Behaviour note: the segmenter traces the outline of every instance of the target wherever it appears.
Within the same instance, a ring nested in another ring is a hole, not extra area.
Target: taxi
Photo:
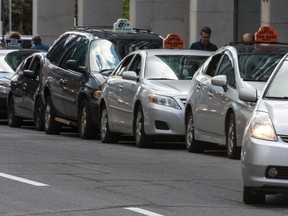
[[[251,44],[237,43],[229,44],[219,49],[208,59],[203,64],[193,77],[187,99],[185,111],[186,147],[189,152],[201,152],[217,145],[226,147],[227,151],[227,156],[232,159],[239,159],[243,135],[246,124],[256,103],[248,103],[239,99],[239,90],[252,87],[261,92],[266,83],[277,64],[288,51],[288,46],[275,43],[279,37],[272,27],[262,27],[255,34],[255,43]]]
[[[155,141],[163,141],[164,137],[170,141],[175,138],[184,140],[185,131],[183,119],[186,99],[191,80],[195,72],[200,66],[213,52],[183,49],[184,45],[183,39],[177,34],[169,34],[163,42],[164,49],[137,50],[131,53],[124,58],[103,85],[100,106],[100,135],[101,141],[105,143],[118,142],[123,134],[128,134],[134,136],[136,146],[141,148],[145,147],[152,146]]]

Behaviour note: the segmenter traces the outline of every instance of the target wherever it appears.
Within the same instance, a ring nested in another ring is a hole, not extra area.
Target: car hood
[[[188,93],[188,91],[191,85],[191,80],[146,80],[144,83],[150,87],[147,88],[155,90],[157,93],[161,94],[165,93],[164,94],[171,96],[183,95],[187,95]]]
[[[276,100],[263,100],[259,105],[257,110],[268,112],[270,117],[272,121],[277,134],[280,135],[288,135],[288,117],[287,113],[288,107],[288,100],[280,100],[282,101]]]
[[[251,88],[255,88],[256,89],[260,92],[262,92],[262,91],[266,84],[266,82],[260,82],[250,81],[246,81],[247,87]]]
[[[12,77],[14,73],[8,72],[6,72],[0,71],[0,85],[5,86],[10,86],[10,82]]]

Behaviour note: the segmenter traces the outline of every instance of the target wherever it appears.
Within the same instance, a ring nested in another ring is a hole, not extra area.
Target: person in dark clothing
[[[31,48],[32,49],[36,49],[41,50],[48,51],[49,47],[48,45],[43,44],[40,36],[38,35],[34,35],[32,38],[32,44],[33,44]]]
[[[212,32],[210,28],[208,27],[202,27],[200,33],[201,36],[200,41],[192,43],[190,47],[190,49],[203,50],[212,51],[216,51],[218,49],[216,45],[210,42],[211,32]]]

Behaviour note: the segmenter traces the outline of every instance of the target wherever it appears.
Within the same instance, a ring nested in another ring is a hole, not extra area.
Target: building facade
[[[287,18],[288,0],[176,0],[130,0],[130,8],[129,13],[131,22],[135,27],[148,29],[166,37],[167,34],[174,33],[180,34],[185,42],[185,48],[188,48],[192,42],[199,40],[201,26],[209,26],[212,30],[212,34],[211,41],[219,47],[231,41],[240,41],[242,35],[246,32],[256,33],[260,26],[271,25],[278,32],[279,38],[279,42],[288,42],[288,20]],[[75,0],[33,0],[33,34],[37,34],[42,35],[44,41],[50,44],[62,33],[76,25],[89,25],[112,26],[117,19],[122,17],[123,11],[123,1],[119,0],[78,0],[78,7],[75,9]]]

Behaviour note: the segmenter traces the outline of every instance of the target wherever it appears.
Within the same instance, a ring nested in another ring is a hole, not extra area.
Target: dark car
[[[98,137],[99,129],[99,106],[101,91],[101,87],[105,80],[105,78],[118,64],[122,58],[132,51],[142,49],[161,48],[163,40],[162,37],[150,31],[146,30],[132,28],[128,20],[120,19],[114,25],[114,27],[99,27],[95,26],[83,27],[76,27],[61,35],[54,43],[49,50],[46,56],[46,61],[43,69],[43,73],[41,94],[43,102],[45,105],[44,113],[45,123],[45,132],[48,134],[56,134],[60,133],[62,124],[78,127],[81,138],[87,139]]]
[[[44,130],[44,124],[42,115],[43,105],[39,94],[40,86],[41,82],[39,82],[42,76],[42,69],[44,64],[46,52],[39,52],[31,55],[24,60],[17,69],[11,80],[10,91],[8,97],[8,124],[12,127],[20,127],[22,123],[23,119],[30,119],[34,120],[35,124],[35,128],[38,130]]]
[[[7,96],[10,89],[10,81],[12,76],[13,76],[16,69],[23,60],[24,59],[28,56],[35,52],[40,52],[36,50],[26,49],[0,49],[0,118],[3,119],[7,119]]]

